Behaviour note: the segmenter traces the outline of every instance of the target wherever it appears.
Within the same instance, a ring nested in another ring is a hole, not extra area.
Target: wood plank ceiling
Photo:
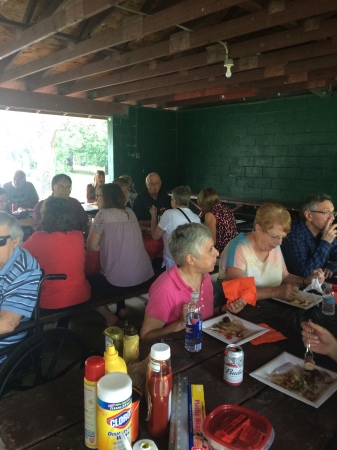
[[[331,95],[337,83],[337,0],[9,0],[0,0],[0,108],[100,117],[127,113],[127,104],[174,109],[203,104],[221,104],[229,102],[302,93],[310,91],[323,96]],[[225,63],[232,60],[231,77],[226,77]]]

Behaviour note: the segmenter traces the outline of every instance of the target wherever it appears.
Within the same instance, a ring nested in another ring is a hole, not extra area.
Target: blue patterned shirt
[[[335,275],[337,272],[337,238],[331,243],[321,239],[321,232],[315,237],[303,221],[293,224],[290,234],[285,238],[281,247],[287,268],[290,273],[303,277],[308,277],[313,270],[320,268],[329,268]]]
[[[11,257],[0,271],[0,310],[10,311],[22,315],[20,322],[24,322],[30,319],[37,301],[38,290],[38,286],[41,275],[41,271],[38,262],[32,257],[28,251],[20,247],[16,247]],[[24,338],[27,332],[23,332],[0,341],[0,349],[8,345],[19,342]]]

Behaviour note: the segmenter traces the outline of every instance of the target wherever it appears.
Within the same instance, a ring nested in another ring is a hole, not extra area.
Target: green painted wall
[[[337,96],[322,98],[311,95],[303,97],[269,100],[261,102],[186,110],[177,112],[131,107],[128,118],[113,118],[113,141],[115,174],[128,173],[135,179],[137,189],[141,190],[147,173],[155,171],[161,174],[166,190],[181,184],[189,184],[196,194],[202,187],[213,186],[221,195],[292,202],[298,202],[308,195],[322,191],[337,198]]]
[[[209,186],[213,187],[222,195],[259,199],[268,199],[292,202],[299,202],[308,195],[322,191],[337,198],[337,96],[322,98],[313,95],[304,97],[270,100],[263,102],[240,104],[177,112],[177,150],[183,157],[179,182],[189,184],[194,192],[198,192],[202,187]]]
[[[116,117],[112,118],[113,150],[114,160],[113,158],[114,173],[115,177],[125,174],[130,175],[133,179],[138,193],[145,188],[144,184],[146,175],[151,172],[158,172],[162,179],[164,188],[170,190],[177,185],[176,166],[176,112],[158,110],[147,108],[130,107],[128,117]]]

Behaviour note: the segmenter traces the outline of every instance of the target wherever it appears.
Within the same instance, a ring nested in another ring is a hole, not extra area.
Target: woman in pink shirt
[[[215,248],[210,230],[204,225],[196,223],[188,223],[177,227],[173,232],[169,240],[169,249],[176,264],[170,269],[161,275],[152,285],[149,292],[149,300],[146,308],[144,320],[140,333],[141,338],[150,340],[160,338],[168,334],[182,330],[186,325],[186,304],[190,301],[192,292],[198,292],[203,320],[224,312],[226,307],[221,307],[214,310],[213,303],[213,288],[209,272],[213,271],[216,263],[216,259],[219,254]],[[239,299],[229,305],[230,312],[238,312],[246,305],[243,300]]]

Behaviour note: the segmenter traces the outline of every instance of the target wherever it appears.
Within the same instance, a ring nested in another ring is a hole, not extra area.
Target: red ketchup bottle
[[[171,412],[172,378],[172,374],[170,356],[170,348],[167,344],[161,343],[156,343],[151,348],[150,359],[147,372],[148,404],[148,408],[147,425],[149,433],[154,437],[161,437],[167,435],[169,430],[169,424]]]

